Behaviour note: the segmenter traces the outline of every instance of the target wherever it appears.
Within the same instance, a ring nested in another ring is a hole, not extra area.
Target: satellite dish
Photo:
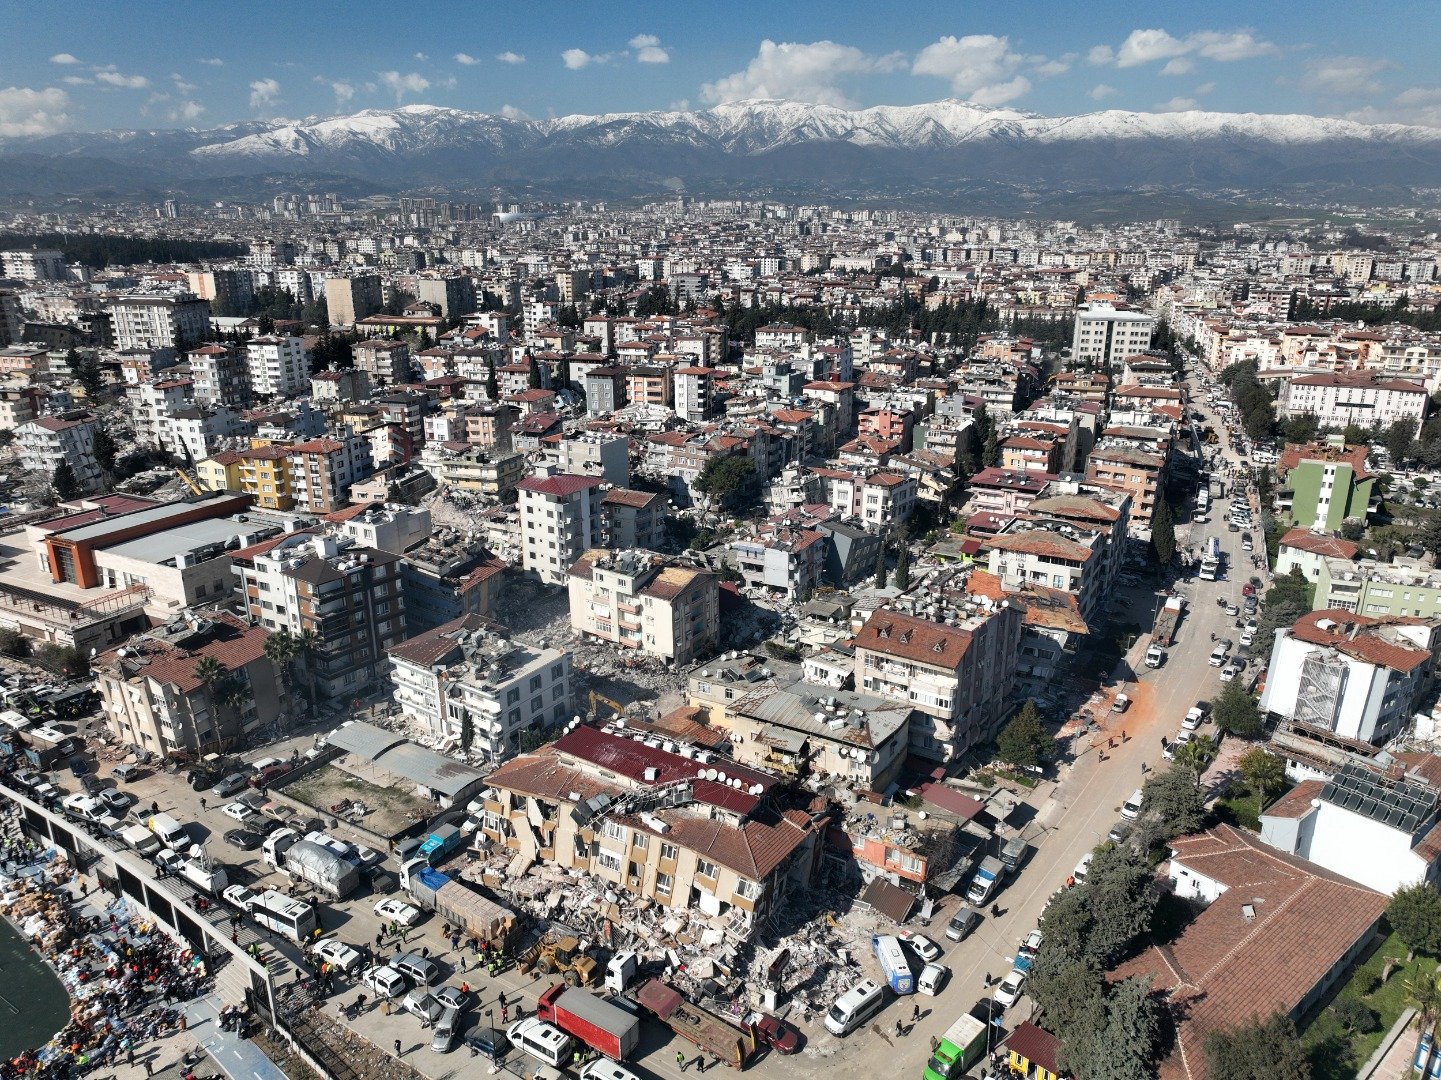
[[[716,778],[719,782],[723,784],[727,783],[728,779],[726,773],[722,771],[717,774]]]

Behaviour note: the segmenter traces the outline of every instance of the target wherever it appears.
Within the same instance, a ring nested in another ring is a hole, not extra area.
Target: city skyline
[[[196,36],[189,7],[118,4],[97,11],[96,25],[83,33],[38,11],[12,21],[13,32],[0,50],[9,77],[0,88],[0,138],[128,128],[209,127],[248,119],[301,118],[422,102],[521,118],[664,109],[692,110],[749,98],[786,98],[849,107],[926,102],[949,97],[1049,116],[1102,110],[1305,113],[1359,120],[1441,126],[1441,88],[1423,44],[1441,21],[1432,5],[1399,1],[1385,6],[1387,18],[1336,3],[1315,4],[1304,28],[1284,13],[1233,3],[1211,4],[1204,14],[1159,4],[1139,15],[1118,4],[1087,5],[1083,19],[1056,18],[1054,7],[1012,6],[1002,13],[970,5],[908,7],[906,20],[877,19],[873,8],[853,3],[787,5],[783,13],[742,2],[722,18],[701,18],[657,5],[629,5],[622,11],[548,4],[487,10],[482,26],[463,5],[431,9],[429,25],[378,35],[379,5],[353,4],[342,21],[327,9],[254,5],[256,24],[284,27],[282,34]],[[1420,32],[1396,35],[1398,24]]]

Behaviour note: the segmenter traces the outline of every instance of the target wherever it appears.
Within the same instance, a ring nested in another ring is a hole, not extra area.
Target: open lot
[[[359,823],[370,832],[387,837],[394,836],[435,811],[435,805],[400,787],[374,784],[343,767],[351,759],[348,755],[282,788],[285,795],[312,808],[322,815],[334,814],[331,808],[341,803],[356,800],[364,804],[367,810]]]

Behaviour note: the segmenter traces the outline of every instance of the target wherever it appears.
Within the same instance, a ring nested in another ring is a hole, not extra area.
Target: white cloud
[[[184,77],[177,73],[172,73],[170,77],[175,86],[176,91],[181,94],[188,94],[197,89],[196,85],[187,81]]]
[[[51,134],[66,129],[70,119],[68,114],[69,100],[66,92],[57,88],[34,89],[13,87],[0,89],[0,137],[7,137]]]
[[[1350,97],[1378,94],[1382,88],[1374,77],[1393,65],[1381,58],[1359,56],[1314,57],[1306,62],[1306,69],[1298,84],[1302,90],[1328,97]]]
[[[1117,88],[1108,84],[1102,83],[1092,88],[1087,95],[1094,100],[1100,101],[1106,98],[1114,96],[1119,92]]]
[[[357,87],[349,82],[337,80],[331,80],[321,76],[316,76],[313,82],[329,87],[335,97],[337,107],[345,106],[353,99],[357,92]]]
[[[149,86],[149,80],[143,75],[132,75],[128,76],[114,70],[104,69],[95,71],[95,81],[119,88],[130,89],[143,89]]]
[[[455,89],[458,85],[458,81],[454,74],[439,80],[438,85],[446,89]]]
[[[1431,127],[1441,127],[1441,87],[1411,87],[1396,95],[1388,105],[1380,107],[1370,106],[1348,113],[1347,118],[1366,123],[1399,123]]]
[[[380,82],[395,93],[397,102],[402,100],[407,93],[419,94],[424,93],[431,85],[430,81],[418,73],[407,73],[403,74],[397,71],[388,71],[379,73]]]
[[[512,51],[507,50],[496,55],[496,59],[504,63],[514,65],[523,64],[526,60],[525,56]]]
[[[179,103],[167,113],[169,119],[174,122],[192,122],[200,117],[205,111],[204,106],[192,100],[187,100]]]
[[[472,66],[481,63],[478,58],[462,52],[454,55],[454,60],[458,63],[465,66]]]
[[[74,65],[82,62],[71,53],[61,52],[50,57],[50,62],[59,65]]]
[[[225,62],[223,59],[211,57],[212,58],[201,58],[199,62],[206,65],[215,67],[224,66]]]
[[[580,70],[592,64],[603,64],[609,62],[614,54],[595,54],[579,48],[570,48],[562,52],[561,56],[565,67],[571,70]]]
[[[638,63],[659,64],[669,63],[670,57],[668,51],[661,46],[659,38],[655,35],[641,34],[630,39],[629,44],[631,48],[636,50],[636,59]]]
[[[416,52],[413,58],[418,61],[425,61],[429,59],[427,54],[423,52]]]
[[[1216,88],[1217,84],[1213,81],[1209,81],[1195,87],[1194,93],[1198,95],[1206,95],[1212,93]]]
[[[69,85],[76,86],[93,85],[93,80],[87,77],[71,75],[63,77],[61,81]]]
[[[254,111],[262,111],[273,107],[278,101],[281,87],[278,81],[272,78],[265,78],[253,81],[249,84],[250,92],[250,108]]]
[[[1166,102],[1156,106],[1157,111],[1164,112],[1177,112],[1193,110],[1198,107],[1198,103],[1194,98],[1177,96]]]
[[[1094,46],[1088,54],[1089,62],[1098,66],[1115,65],[1125,69],[1163,60],[1168,61],[1161,74],[1180,75],[1194,71],[1194,61],[1178,59],[1192,55],[1219,62],[1233,62],[1277,53],[1280,49],[1273,43],[1259,38],[1250,30],[1223,31],[1211,30],[1198,31],[1179,38],[1160,28],[1134,29],[1119,47],[1113,50],[1109,45]]]
[[[531,119],[530,115],[523,110],[510,104],[504,104],[498,114],[507,119],[518,121],[527,121]]]
[[[1031,85],[1026,77],[1012,74],[1025,58],[1011,50],[1007,37],[991,35],[968,35],[963,37],[945,36],[927,46],[918,54],[912,67],[912,74],[947,78],[954,93],[981,104],[994,105],[1002,104],[1028,92]]]
[[[845,107],[851,103],[837,85],[845,76],[891,72],[904,66],[904,57],[898,53],[879,56],[867,54],[854,47],[823,40],[811,43],[777,43],[767,39],[762,41],[757,54],[743,71],[733,73],[700,88],[700,98],[711,104],[755,98],[783,98]]]
[[[1032,69],[1035,74],[1044,77],[1052,77],[1067,73],[1071,67],[1072,61],[1062,58],[1044,60],[1036,64]]]

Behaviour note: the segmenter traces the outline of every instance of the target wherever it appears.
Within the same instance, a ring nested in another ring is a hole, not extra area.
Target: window
[[[644,850],[648,849],[649,836],[642,832],[637,831],[632,838],[633,847],[639,850]]]
[[[674,880],[672,875],[664,873],[656,873],[655,892],[659,895],[666,896],[670,895],[673,889]]]
[[[520,696],[520,691],[518,687],[509,689],[506,698],[506,705],[512,705],[518,703]]]
[[[596,854],[596,862],[602,868],[614,871],[619,871],[621,866],[621,861],[618,855],[603,849]]]
[[[542,685],[542,676],[536,675],[530,679],[529,689],[533,692],[538,691]]]
[[[718,869],[717,865],[704,859],[698,859],[696,871],[698,875],[715,879],[718,875]]]
[[[753,881],[742,879],[739,883],[736,891],[739,896],[749,900],[755,900],[759,899],[763,892],[763,886],[759,883]]]
[[[678,856],[678,849],[675,845],[662,841],[660,854],[662,859],[670,859],[675,860]]]

